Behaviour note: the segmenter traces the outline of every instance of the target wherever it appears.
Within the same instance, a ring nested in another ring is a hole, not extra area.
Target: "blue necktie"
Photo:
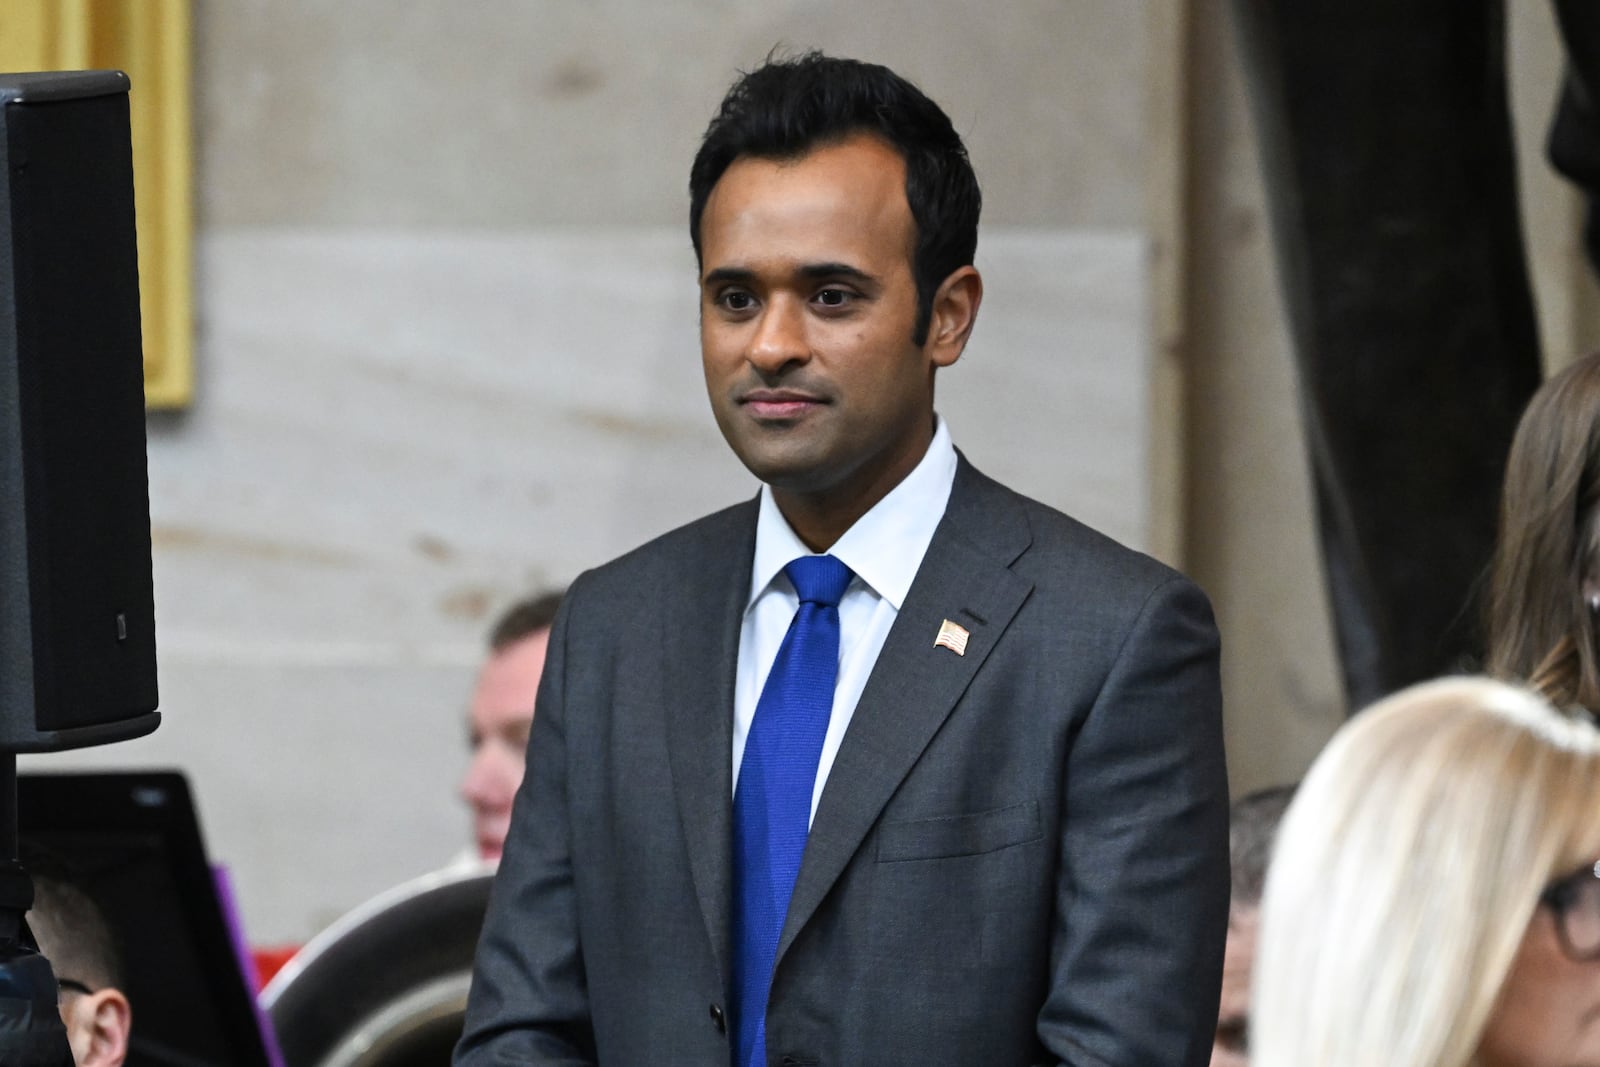
[[[733,1030],[734,1067],[765,1067],[765,1017],[776,950],[805,847],[817,769],[833,703],[839,658],[839,602],[853,574],[842,562],[829,555],[796,558],[784,570],[801,600],[760,695],[747,738],[734,797]]]

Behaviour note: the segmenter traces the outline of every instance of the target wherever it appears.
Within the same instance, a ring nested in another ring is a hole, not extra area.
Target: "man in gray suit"
[[[964,461],[933,406],[935,372],[961,356],[984,291],[973,264],[980,196],[964,147],[945,114],[886,68],[812,55],[769,63],[736,82],[707,132],[691,173],[691,233],[700,262],[702,363],[718,427],[763,487],[758,497],[672,532],[576,581],[555,623],[521,790],[480,945],[458,1064],[891,1067],[898,1064],[1200,1066],[1209,1056],[1228,907],[1227,797],[1221,737],[1217,634],[1205,596],[1179,574],[989,480]]]

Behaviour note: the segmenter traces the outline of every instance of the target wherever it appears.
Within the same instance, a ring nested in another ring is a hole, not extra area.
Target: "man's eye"
[[[732,311],[740,311],[749,310],[755,302],[749,293],[737,290],[731,290],[721,294],[716,298],[716,302],[726,309]]]
[[[846,290],[835,288],[828,288],[817,292],[815,299],[824,306],[835,308],[845,306],[849,301],[851,294]]]

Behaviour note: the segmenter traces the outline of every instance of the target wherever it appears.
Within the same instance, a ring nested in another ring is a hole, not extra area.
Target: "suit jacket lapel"
[[[1008,569],[1031,541],[1026,518],[1016,496],[974,470],[964,459],[960,461],[950,502],[865,687],[819,801],[778,949],[779,960],[846,866],[886,804],[947,717],[1033,587]],[[967,628],[970,637],[963,655],[933,644],[946,619]]]
[[[733,698],[741,624],[748,588],[757,511],[752,504],[722,512],[723,524],[710,530],[691,556],[684,559],[683,601],[671,607],[661,627],[668,756],[693,881],[717,964],[726,982],[730,973],[731,841],[731,742]]]

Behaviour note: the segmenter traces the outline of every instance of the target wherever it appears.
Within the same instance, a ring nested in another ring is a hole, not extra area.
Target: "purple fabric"
[[[213,863],[211,870],[214,888],[235,956],[248,989],[253,990],[258,986],[258,975],[245,938],[229,876],[225,866]],[[270,1021],[257,1002],[253,1000],[255,1016],[263,1045],[270,1067],[286,1067]]]

